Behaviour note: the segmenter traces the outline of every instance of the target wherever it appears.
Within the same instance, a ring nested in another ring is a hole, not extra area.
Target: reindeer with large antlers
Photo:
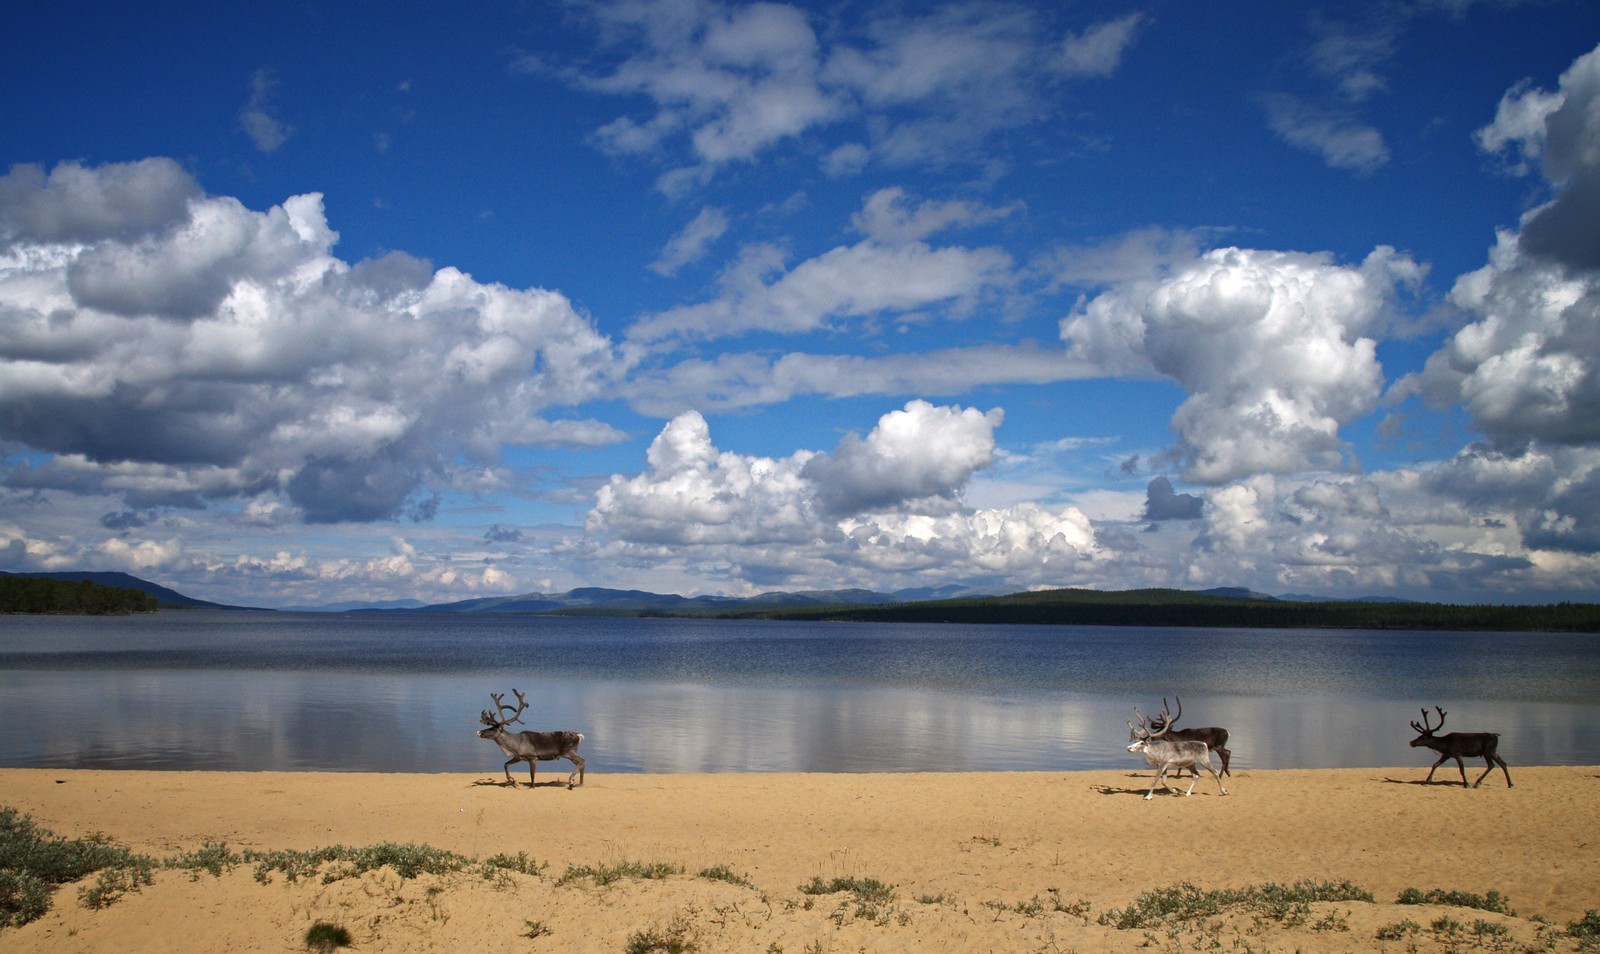
[[[529,766],[531,786],[536,785],[536,761],[568,759],[575,767],[568,780],[568,789],[583,782],[585,760],[578,755],[578,747],[585,737],[581,733],[566,731],[537,732],[531,731],[508,732],[506,728],[510,723],[522,723],[521,713],[529,706],[523,693],[513,689],[519,704],[514,708],[502,702],[504,694],[489,693],[497,708],[494,716],[487,710],[481,711],[481,720],[486,727],[476,732],[479,738],[494,741],[509,758],[504,767],[508,785],[516,786],[508,770],[511,764],[525,761]]]
[[[1429,718],[1425,708],[1421,708],[1423,723],[1412,721],[1409,725],[1420,734],[1410,742],[1410,747],[1426,747],[1438,753],[1439,757],[1433,764],[1424,783],[1429,785],[1436,769],[1448,759],[1455,758],[1461,773],[1463,787],[1467,787],[1463,757],[1484,757],[1487,763],[1485,771],[1471,787],[1478,787],[1496,765],[1502,768],[1508,787],[1512,787],[1506,762],[1497,754],[1499,732],[1467,733],[1454,732],[1441,736],[1434,735],[1444,724],[1447,712],[1436,705],[1440,720],[1438,726],[1429,726]]]
[[[1153,717],[1150,721],[1150,728],[1159,732],[1164,726],[1168,727],[1167,737],[1174,740],[1204,741],[1209,749],[1220,757],[1222,768],[1222,774],[1231,776],[1229,765],[1232,752],[1226,747],[1229,739],[1229,730],[1215,726],[1176,729],[1175,724],[1182,715],[1181,697],[1176,697],[1178,712],[1167,721],[1166,714],[1169,707],[1163,698],[1163,714]],[[1135,711],[1136,716],[1141,715],[1136,706]],[[1130,731],[1130,742],[1135,737]],[[1193,773],[1198,777],[1198,770]]]
[[[1130,730],[1137,738],[1127,746],[1127,751],[1143,754],[1150,763],[1157,767],[1155,778],[1144,800],[1151,800],[1157,787],[1165,787],[1165,776],[1169,770],[1188,768],[1194,772],[1184,796],[1190,795],[1199,776],[1198,768],[1202,767],[1216,779],[1224,796],[1227,792],[1220,775],[1211,765],[1208,746],[1203,741],[1170,739],[1174,718],[1169,715],[1164,703],[1163,714],[1156,720],[1147,720],[1135,709],[1141,724],[1136,729],[1130,721]]]

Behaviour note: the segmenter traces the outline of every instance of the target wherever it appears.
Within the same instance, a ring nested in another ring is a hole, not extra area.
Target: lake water
[[[1424,771],[1434,756],[1407,746],[1420,705],[1448,710],[1447,730],[1501,732],[1501,753],[1511,764],[1600,764],[1600,635],[865,624],[390,614],[321,615],[243,612],[167,612],[130,618],[0,617],[0,767],[479,772],[498,775],[503,758],[493,744],[473,737],[491,691],[524,690],[528,728],[581,730],[590,772],[903,771],[1049,770],[1138,767],[1142,760],[1125,752],[1132,709],[1159,710],[1162,697],[1183,696],[1183,726],[1228,726],[1234,768],[1413,766]]]

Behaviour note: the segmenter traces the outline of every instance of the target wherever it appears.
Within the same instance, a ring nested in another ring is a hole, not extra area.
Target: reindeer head
[[[1435,739],[1435,733],[1443,727],[1446,711],[1436,705],[1435,710],[1439,713],[1440,721],[1438,726],[1428,726],[1429,718],[1425,708],[1421,709],[1423,720],[1421,724],[1415,721],[1410,722],[1411,727],[1420,734],[1408,744],[1412,747],[1428,747]]]
[[[1139,724],[1135,726],[1133,722],[1128,722],[1131,741],[1126,750],[1132,753],[1142,753],[1151,742],[1166,735],[1175,720],[1164,700],[1164,706],[1161,714],[1147,720],[1136,706],[1134,712]]]
[[[506,726],[514,722],[521,722],[521,714],[528,706],[524,694],[513,688],[513,693],[517,696],[519,704],[516,708],[503,704],[503,694],[489,693],[496,706],[496,712],[493,716],[488,710],[480,710],[480,721],[487,727],[476,732],[477,737],[484,739],[495,739],[506,731]],[[511,713],[509,717],[505,716],[507,712]]]

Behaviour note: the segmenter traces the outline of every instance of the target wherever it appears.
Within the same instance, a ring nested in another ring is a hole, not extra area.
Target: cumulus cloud
[[[920,574],[950,580],[997,577],[1039,579],[1096,556],[1093,531],[1086,517],[1074,508],[1052,510],[1034,505],[974,512],[960,505],[960,494],[975,472],[991,463],[1001,412],[938,406],[916,400],[884,416],[865,437],[847,436],[832,453],[801,451],[782,459],[741,455],[716,448],[704,417],[689,411],[670,421],[649,447],[647,471],[635,476],[614,475],[598,493],[586,526],[598,538],[610,538],[603,552],[611,559],[647,553],[660,560],[738,566],[747,579],[794,573],[808,580],[856,586],[865,574],[883,582]]]
[[[864,440],[850,434],[831,454],[815,456],[806,463],[800,474],[814,484],[816,500],[824,514],[838,516],[891,509],[914,502],[926,510],[931,500],[952,502],[976,471],[994,462],[994,430],[1004,418],[1000,408],[984,413],[975,409],[939,408],[921,400],[909,402],[903,410],[884,415]]]
[[[503,445],[617,440],[616,431],[595,422],[546,420],[541,413],[593,397],[614,365],[609,343],[557,293],[490,285],[400,254],[352,266],[331,255],[335,240],[318,195],[297,196],[259,213],[230,198],[208,196],[169,160],[149,160],[129,165],[16,167],[0,185],[0,436],[48,457],[16,465],[5,476],[8,485],[121,494],[130,506],[202,505],[205,500],[282,496],[311,521],[373,520],[430,510],[424,485],[449,486],[463,466],[494,464]]]
[[[1080,304],[1062,324],[1062,335],[1077,356],[1100,366],[1106,373],[1135,376],[1155,373],[1175,380],[1190,393],[1173,418],[1189,480],[1221,484],[1250,474],[1339,469],[1349,465],[1338,428],[1374,407],[1383,381],[1373,337],[1387,321],[1398,287],[1419,281],[1423,271],[1407,257],[1381,247],[1357,267],[1338,265],[1328,255],[1226,248],[1207,253],[1152,280],[1124,282]]]
[[[76,163],[62,163],[49,172],[36,165],[14,165],[0,181],[0,249],[8,249],[20,241],[55,244],[96,243],[106,240],[130,241],[165,231],[188,218],[188,203],[201,195],[198,184],[173,160],[161,157],[91,170]]]
[[[1600,204],[1600,157],[1593,146],[1600,136],[1600,53],[1599,48],[1579,58],[1561,77],[1559,93],[1550,94],[1520,85],[1512,94],[1524,107],[1501,105],[1495,123],[1479,134],[1480,143],[1501,147],[1518,142],[1524,156],[1540,158],[1543,175],[1555,190],[1554,198],[1523,216],[1521,232],[1502,231],[1485,267],[1456,280],[1451,301],[1476,318],[1452,336],[1419,373],[1397,384],[1396,395],[1419,393],[1438,403],[1462,403],[1481,432],[1510,447],[1534,441],[1567,446],[1595,446],[1600,437],[1600,287]]]

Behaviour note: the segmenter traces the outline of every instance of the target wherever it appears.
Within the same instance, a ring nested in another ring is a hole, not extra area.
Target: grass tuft
[[[647,863],[634,861],[624,861],[609,865],[589,866],[569,866],[557,881],[558,886],[585,879],[594,881],[597,885],[608,885],[625,878],[648,880],[663,879],[672,875],[683,873],[684,869],[681,865],[662,862]]]
[[[312,925],[304,934],[304,943],[308,949],[317,952],[328,952],[351,945],[351,936],[348,930],[341,926],[319,921]]]
[[[629,954],[686,954],[697,950],[697,945],[690,935],[689,924],[679,916],[664,928],[653,928],[630,935],[625,950]]]
[[[739,875],[730,867],[723,864],[702,869],[698,873],[698,877],[710,880],[720,881],[739,886],[750,888],[754,888],[754,884],[750,880],[748,875]]]

